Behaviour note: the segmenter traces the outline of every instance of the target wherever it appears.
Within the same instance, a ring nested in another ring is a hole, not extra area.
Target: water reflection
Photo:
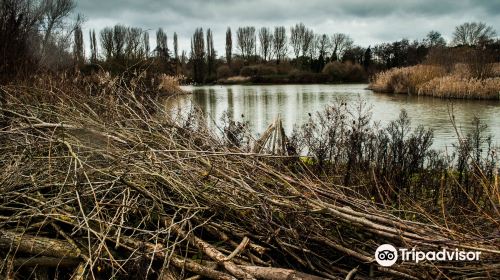
[[[412,120],[412,126],[422,125],[434,129],[435,135],[435,148],[442,148],[455,142],[456,135],[450,121],[449,109],[453,108],[457,122],[462,132],[467,133],[472,128],[471,121],[476,114],[488,127],[488,132],[493,134],[494,144],[500,144],[500,101],[445,100],[427,97],[422,97],[399,95],[375,94],[371,91],[366,89],[366,85],[285,85],[247,86],[242,85],[222,86],[185,87],[185,89],[192,91],[192,95],[180,96],[168,99],[167,106],[171,109],[180,112],[185,112],[193,106],[198,106],[211,117],[210,125],[214,125],[213,121],[219,124],[222,113],[227,110],[238,120],[248,121],[252,130],[257,134],[263,132],[267,126],[278,114],[282,116],[286,132],[290,133],[295,125],[301,125],[307,118],[309,113],[313,113],[322,109],[339,98],[345,98],[350,106],[354,106],[360,98],[372,106],[373,120],[378,121],[383,125],[396,118],[401,109],[406,109]]]

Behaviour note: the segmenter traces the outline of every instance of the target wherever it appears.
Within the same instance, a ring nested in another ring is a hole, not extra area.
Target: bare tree
[[[319,47],[318,47],[320,39],[319,41],[319,38],[320,36],[316,34],[313,34],[313,37],[310,44],[308,54],[311,60],[317,59],[318,57]]]
[[[302,42],[302,56],[307,56],[314,40],[314,34],[313,30],[309,29],[306,29],[304,35]]]
[[[322,71],[326,63],[326,57],[328,56],[328,52],[327,52],[330,47],[330,42],[329,37],[325,34],[321,34],[323,35],[315,35],[315,37],[313,41],[312,46],[310,49],[311,59],[313,60],[311,65],[314,71],[318,72]]]
[[[197,28],[194,33],[191,42],[191,61],[193,65],[193,78],[195,82],[200,83],[204,81],[205,75],[205,54],[204,37],[203,28]]]
[[[97,40],[96,39],[95,30],[90,30],[92,31],[89,31],[90,53],[91,51],[90,57],[90,61],[91,63],[95,63],[97,62],[98,54]]]
[[[453,36],[453,45],[467,45],[471,46],[476,45],[489,41],[494,38],[496,34],[495,30],[491,27],[482,22],[468,22],[463,24],[456,27]]]
[[[187,55],[185,50],[182,50],[180,58],[180,63],[181,65],[185,65],[187,62]]]
[[[83,33],[80,25],[75,28],[74,35],[73,52],[74,60],[76,64],[81,65],[84,63],[85,57],[84,50]]]
[[[143,40],[144,56],[147,60],[148,57],[149,59],[150,49],[149,32],[147,31],[146,30],[143,34]]]
[[[56,29],[60,28],[64,28],[64,19],[72,12],[75,7],[75,4],[73,0],[43,0],[42,3],[43,19],[42,24],[44,31],[44,36],[43,45],[45,49],[48,45],[49,41],[53,39],[53,34]]]
[[[359,46],[353,46],[344,52],[344,53],[342,57],[342,61],[344,62],[349,61],[353,63],[361,64],[362,65],[365,52],[365,49]]]
[[[168,59],[168,53],[167,36],[165,32],[160,27],[156,33],[156,52],[157,56],[164,59]]]
[[[326,57],[328,53],[327,52],[328,48],[330,48],[331,44],[329,39],[327,35],[325,34],[319,35],[321,36],[316,37],[317,43],[316,43],[318,51],[318,56],[320,56],[324,58]]]
[[[290,29],[290,44],[292,47],[296,60],[298,60],[299,57],[302,50],[304,40],[306,31],[306,26],[302,23],[294,25]]]
[[[102,48],[104,52],[105,58],[107,60],[111,59],[113,57],[115,46],[114,48],[113,32],[113,28],[109,27],[107,27],[102,30],[101,29],[100,36],[101,48]]]
[[[260,49],[261,55],[264,61],[266,61],[270,59],[271,55],[273,36],[273,35],[269,27],[262,27],[259,31],[259,37]]]
[[[226,60],[228,64],[231,64],[232,56],[232,34],[231,29],[232,28],[228,27],[226,33],[225,52],[226,50]]]
[[[256,43],[255,27],[249,26],[245,27],[239,27],[237,30],[237,44],[241,54],[243,58],[249,59],[255,51]]]
[[[207,64],[208,76],[210,77],[214,72],[214,67],[216,55],[213,42],[213,36],[212,31],[208,28],[206,37],[207,43]]]
[[[113,29],[113,35],[114,51],[113,56],[117,59],[122,60],[120,59],[124,59],[125,50],[127,35],[128,31],[126,26],[120,25],[115,25]]]
[[[173,39],[174,56],[175,60],[177,61],[179,59],[178,52],[178,37],[176,32],[174,32]]]
[[[82,23],[83,19],[79,14],[75,24],[70,24],[69,17],[75,5],[73,0],[0,0],[0,55],[0,76],[14,76],[18,74],[27,74],[41,66],[54,69],[63,66],[69,66],[71,62],[71,47],[75,38],[73,32],[77,26]]]
[[[276,63],[278,64],[285,58],[287,51],[287,41],[286,30],[284,26],[278,26],[274,28],[273,41],[273,52],[276,58]]]
[[[343,33],[336,33],[331,36],[331,42],[330,40],[332,51],[332,60],[340,60],[342,57],[345,51],[349,49],[353,46],[353,40],[347,35]]]
[[[39,53],[40,63],[46,68],[50,68],[54,70],[59,69],[70,65],[71,58],[69,50],[74,40],[73,32],[75,31],[76,27],[81,25],[84,21],[83,16],[77,15],[76,20],[72,21],[69,17],[75,6],[75,0],[36,0],[28,1],[30,5],[38,7],[40,18],[37,34],[43,37],[40,43],[41,48]]]
[[[446,41],[438,31],[431,30],[427,35],[425,39],[424,40],[426,46],[430,48],[438,47],[442,47],[446,46]]]
[[[143,53],[144,51],[142,47],[143,38],[142,37],[143,32],[141,28],[131,27],[127,28],[125,52],[127,59],[132,60],[140,59],[143,57]]]
[[[37,68],[39,60],[38,55],[40,52],[41,39],[38,31],[41,19],[41,14],[39,5],[33,5],[31,0],[0,0],[0,84],[7,82],[11,82],[14,77],[21,75],[27,75]],[[1,102],[3,95],[0,93],[0,108]]]

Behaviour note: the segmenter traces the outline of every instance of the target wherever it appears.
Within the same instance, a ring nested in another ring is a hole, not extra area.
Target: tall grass
[[[500,95],[500,78],[488,78],[484,79],[472,78],[465,78],[458,75],[450,75],[448,76],[435,78],[424,84],[419,89],[418,94],[443,98],[475,99],[499,99]]]
[[[371,87],[374,91],[399,93],[414,94],[418,91],[419,86],[437,77],[441,77],[445,75],[445,69],[439,66],[423,65],[417,65],[415,66],[400,68],[394,68],[377,74],[371,85]]]
[[[180,88],[181,82],[186,79],[183,75],[174,76],[163,74],[159,77],[158,86],[158,91],[166,93],[172,95],[181,94],[185,94],[186,92],[181,89]]]
[[[450,73],[442,66],[422,65],[400,68],[394,68],[377,74],[370,85],[371,89],[377,92],[411,94],[424,95],[445,98],[476,99],[499,99],[500,87],[500,64],[487,65],[491,70],[488,76],[480,78],[475,76],[469,65],[461,64],[455,64]]]

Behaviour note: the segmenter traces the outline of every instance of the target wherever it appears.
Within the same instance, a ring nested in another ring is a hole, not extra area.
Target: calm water
[[[338,98],[344,98],[350,106],[355,106],[359,99],[365,100],[368,104],[372,106],[373,120],[386,124],[392,120],[396,119],[401,109],[406,109],[412,121],[412,126],[423,125],[434,130],[435,139],[434,148],[443,148],[456,142],[456,134],[451,124],[448,113],[448,109],[452,103],[456,119],[461,131],[465,134],[471,129],[471,121],[474,116],[479,117],[488,127],[488,132],[492,134],[496,145],[500,144],[500,101],[479,101],[457,100],[451,101],[427,97],[412,97],[404,95],[398,95],[378,94],[366,89],[366,84],[355,85],[245,85],[186,87],[184,89],[191,91],[192,95],[179,96],[171,99],[167,102],[167,106],[178,111],[185,111],[194,106],[198,106],[212,118],[211,124],[220,123],[220,118],[224,111],[231,111],[237,120],[244,120],[249,122],[252,130],[257,134],[262,133],[277,115],[281,115],[286,132],[290,133],[294,125],[300,125],[308,118],[308,114],[324,109],[328,104],[332,104]]]

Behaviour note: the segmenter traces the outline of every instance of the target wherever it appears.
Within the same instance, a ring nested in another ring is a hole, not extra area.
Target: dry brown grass
[[[422,65],[400,68],[394,68],[377,74],[370,85],[371,89],[377,92],[381,92],[424,95],[445,98],[474,99],[500,99],[500,63],[491,65],[491,77],[482,79],[474,78],[468,65],[464,64],[455,64],[451,73],[447,74],[443,67],[427,65]]]
[[[180,86],[182,81],[185,80],[185,77],[181,75],[174,76],[163,74],[159,77],[158,89],[159,91],[173,95],[181,94],[185,94],[187,93],[178,87]]]
[[[495,63],[494,65],[493,63],[492,71],[492,75],[496,77],[500,77],[500,63]]]
[[[251,77],[237,76],[233,76],[226,79],[222,79],[218,81],[219,83],[224,84],[237,84],[246,83],[251,81]]]
[[[436,78],[428,82],[421,86],[418,92],[419,95],[425,95],[443,98],[477,99],[499,99],[500,91],[500,78],[496,77],[497,78],[478,79],[474,78],[465,78],[458,75],[452,75],[443,77]]]
[[[437,77],[445,76],[445,71],[442,67],[427,65],[418,65],[414,66],[401,68],[394,68],[380,73],[375,76],[375,78],[370,86],[374,91],[381,92],[385,92],[402,93],[413,94],[417,92],[420,85]]]

